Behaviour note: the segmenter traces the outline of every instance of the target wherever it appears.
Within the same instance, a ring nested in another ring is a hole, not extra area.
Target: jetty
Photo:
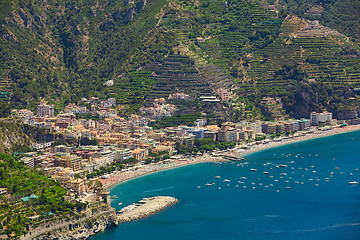
[[[153,214],[165,208],[178,202],[178,199],[168,196],[157,196],[155,197],[147,198],[143,198],[143,199],[136,203],[134,203],[121,209],[121,210],[117,212],[117,218],[119,223],[123,222],[127,222],[143,218]]]
[[[229,155],[216,153],[212,153],[211,155],[215,157],[220,157],[226,160],[235,161],[240,161],[245,159],[242,157],[238,157]]]

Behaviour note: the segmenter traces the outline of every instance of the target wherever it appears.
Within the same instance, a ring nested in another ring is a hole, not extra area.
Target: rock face
[[[58,229],[51,232],[48,232],[36,237],[36,239],[43,240],[73,240],[86,239],[95,234],[99,232],[103,231],[107,228],[114,227],[118,225],[118,221],[115,213],[111,213],[113,214],[105,215],[101,216],[93,220],[91,219],[83,222],[71,224],[64,228]]]
[[[133,204],[126,207],[119,211],[120,212],[117,216],[119,222],[126,222],[135,220],[146,217],[155,213],[165,208],[178,202],[179,201],[175,198],[167,196],[156,196],[158,197],[146,198],[145,198],[138,202],[137,204]]]
[[[338,110],[337,113],[337,119],[340,120],[345,120],[354,119],[358,117],[358,111],[354,109],[355,110]]]

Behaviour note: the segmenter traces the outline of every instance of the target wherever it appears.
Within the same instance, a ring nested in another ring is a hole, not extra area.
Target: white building
[[[310,115],[311,124],[314,125],[321,123],[324,123],[332,120],[332,113],[327,112],[321,113],[312,112]]]

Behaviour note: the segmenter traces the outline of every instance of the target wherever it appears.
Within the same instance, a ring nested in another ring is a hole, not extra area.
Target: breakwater
[[[153,214],[165,208],[178,202],[177,198],[166,196],[155,196],[157,197],[145,198],[144,198],[137,203],[135,203],[121,209],[117,214],[117,219],[119,223],[123,222],[127,222],[143,218]]]

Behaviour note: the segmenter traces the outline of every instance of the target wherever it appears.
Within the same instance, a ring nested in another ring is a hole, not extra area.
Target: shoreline
[[[120,171],[116,171],[110,174],[108,179],[99,179],[102,183],[105,190],[109,191],[113,188],[121,184],[140,177],[159,172],[200,163],[213,162],[218,162],[229,161],[211,155],[209,153],[205,153],[201,156],[193,157],[185,161],[172,160],[171,162],[165,163],[160,163],[145,165],[139,165],[127,170],[119,172]],[[340,127],[334,128],[330,130],[314,132],[299,136],[295,136],[289,139],[285,139],[280,141],[271,141],[266,143],[254,144],[251,148],[246,150],[238,148],[231,149],[222,151],[230,156],[239,157],[245,157],[249,154],[261,151],[294,143],[336,135],[346,133],[357,131],[360,131],[360,125],[349,125],[351,126]]]

